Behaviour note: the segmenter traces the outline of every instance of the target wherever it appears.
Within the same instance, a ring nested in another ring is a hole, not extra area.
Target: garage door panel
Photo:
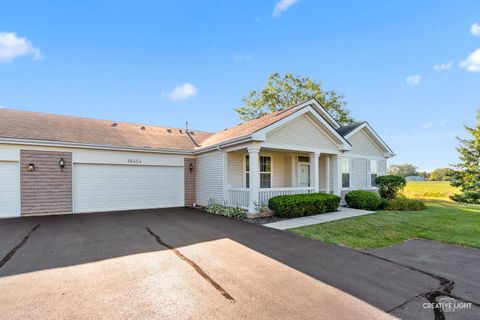
[[[183,206],[183,167],[147,166],[98,165],[76,164],[74,174],[75,212],[107,211]]]
[[[20,183],[19,166],[18,162],[0,162],[0,217],[7,217],[20,216]]]

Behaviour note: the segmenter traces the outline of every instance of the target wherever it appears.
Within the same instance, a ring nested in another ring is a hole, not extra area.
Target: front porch
[[[334,161],[336,161],[336,153],[324,153],[310,150],[304,151],[279,149],[249,146],[242,149],[228,152],[224,155],[226,170],[226,182],[225,199],[228,205],[235,206],[248,210],[250,216],[266,208],[270,198],[281,195],[303,194],[317,192],[324,192],[329,193],[333,191]]]

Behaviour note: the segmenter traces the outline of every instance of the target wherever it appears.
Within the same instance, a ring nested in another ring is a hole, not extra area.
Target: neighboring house
[[[269,198],[276,195],[321,192],[341,194],[349,190],[374,188],[375,176],[386,174],[386,159],[395,155],[366,121],[341,127],[314,99],[294,107],[276,112],[222,131],[215,133],[39,113],[0,108],[0,217],[25,216],[39,214],[75,213],[200,205],[205,206],[211,200],[243,207],[253,216],[258,210],[259,204],[266,204]]]

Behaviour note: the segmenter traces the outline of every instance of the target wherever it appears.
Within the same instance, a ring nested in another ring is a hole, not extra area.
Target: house
[[[261,205],[267,203],[269,198],[277,195],[324,192],[341,195],[352,189],[373,189],[375,176],[386,174],[386,160],[394,155],[392,151],[366,121],[342,126],[314,99],[291,108],[279,111],[216,133],[38,113],[0,108],[0,218],[44,214],[77,213],[201,205],[206,206],[210,199],[245,208],[252,217]]]

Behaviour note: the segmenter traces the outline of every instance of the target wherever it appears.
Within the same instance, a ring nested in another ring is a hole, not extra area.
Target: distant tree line
[[[435,181],[451,181],[454,173],[454,170],[451,168],[438,168],[430,172],[423,171],[419,171],[417,166],[408,163],[406,164],[393,164],[389,166],[388,170],[388,174],[393,175],[404,177],[404,178],[409,177],[420,177],[426,180]]]

